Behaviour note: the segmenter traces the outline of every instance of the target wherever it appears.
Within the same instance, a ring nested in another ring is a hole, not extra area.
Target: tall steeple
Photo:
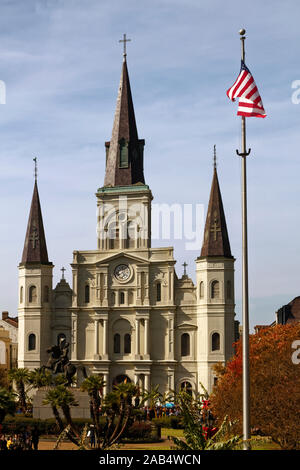
[[[203,244],[201,252],[201,257],[213,257],[220,256],[230,258],[232,258],[225,216],[218,179],[216,164],[216,157],[214,153],[214,170],[207,215],[205,227]]]
[[[48,259],[47,247],[44,230],[43,221],[39,197],[37,181],[36,165],[35,168],[35,181],[29,217],[23,252],[21,264],[35,263],[40,264],[51,264]]]
[[[145,141],[138,138],[136,123],[128,72],[126,58],[126,52],[123,55],[123,63],[113,127],[111,141],[105,143],[106,149],[106,169],[104,186],[121,186],[132,185],[138,183],[144,184],[143,161],[143,150]]]

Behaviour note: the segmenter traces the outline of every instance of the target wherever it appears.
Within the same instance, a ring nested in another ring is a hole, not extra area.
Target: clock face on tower
[[[126,281],[129,279],[131,272],[129,266],[125,264],[120,264],[115,268],[114,273],[115,277],[120,281]]]

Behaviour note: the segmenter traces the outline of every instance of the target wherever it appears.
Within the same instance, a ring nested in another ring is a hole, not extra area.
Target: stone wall
[[[90,417],[89,397],[87,393],[82,391],[78,388],[72,387],[71,390],[74,395],[75,399],[78,403],[78,406],[71,406],[71,418],[85,418],[89,419]],[[52,410],[50,405],[44,405],[42,404],[49,389],[45,387],[37,391],[33,397],[33,418],[39,419],[43,419],[54,418]],[[62,417],[63,417],[62,413],[59,409],[59,411]]]

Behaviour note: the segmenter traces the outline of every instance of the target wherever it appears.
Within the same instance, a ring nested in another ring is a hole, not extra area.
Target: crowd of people
[[[0,451],[25,450],[38,450],[39,438],[40,434],[36,426],[31,429],[29,427],[21,433],[8,435],[2,434],[0,438]]]
[[[179,407],[175,406],[170,407],[166,406],[155,405],[157,406],[153,407],[145,406],[143,409],[143,420],[146,421],[150,421],[155,418],[160,418],[174,416],[179,416],[181,412]]]

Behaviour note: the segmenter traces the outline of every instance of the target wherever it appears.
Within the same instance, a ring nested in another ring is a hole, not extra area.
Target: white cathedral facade
[[[103,374],[106,384],[106,391],[112,390],[113,385],[126,379],[147,390],[159,384],[161,393],[186,387],[196,393],[201,390],[200,382],[211,392],[215,380],[214,365],[220,362],[224,364],[233,354],[234,330],[234,259],[231,252],[216,168],[214,172],[201,253],[196,261],[196,285],[187,275],[177,278],[172,247],[151,248],[151,208],[152,194],[144,179],[143,162],[144,141],[138,138],[126,59],[125,55],[123,65],[111,140],[106,143],[106,171],[104,184],[97,192],[98,219],[97,224],[98,241],[96,250],[73,251],[72,272],[72,288],[63,277],[54,289],[52,283],[53,266],[48,257],[37,183],[35,182],[22,259],[19,268],[19,327],[18,366],[33,369],[46,364],[48,358],[47,349],[64,337],[70,345],[69,358],[76,366],[84,366],[88,374]],[[83,380],[82,374],[78,371],[77,384]]]

